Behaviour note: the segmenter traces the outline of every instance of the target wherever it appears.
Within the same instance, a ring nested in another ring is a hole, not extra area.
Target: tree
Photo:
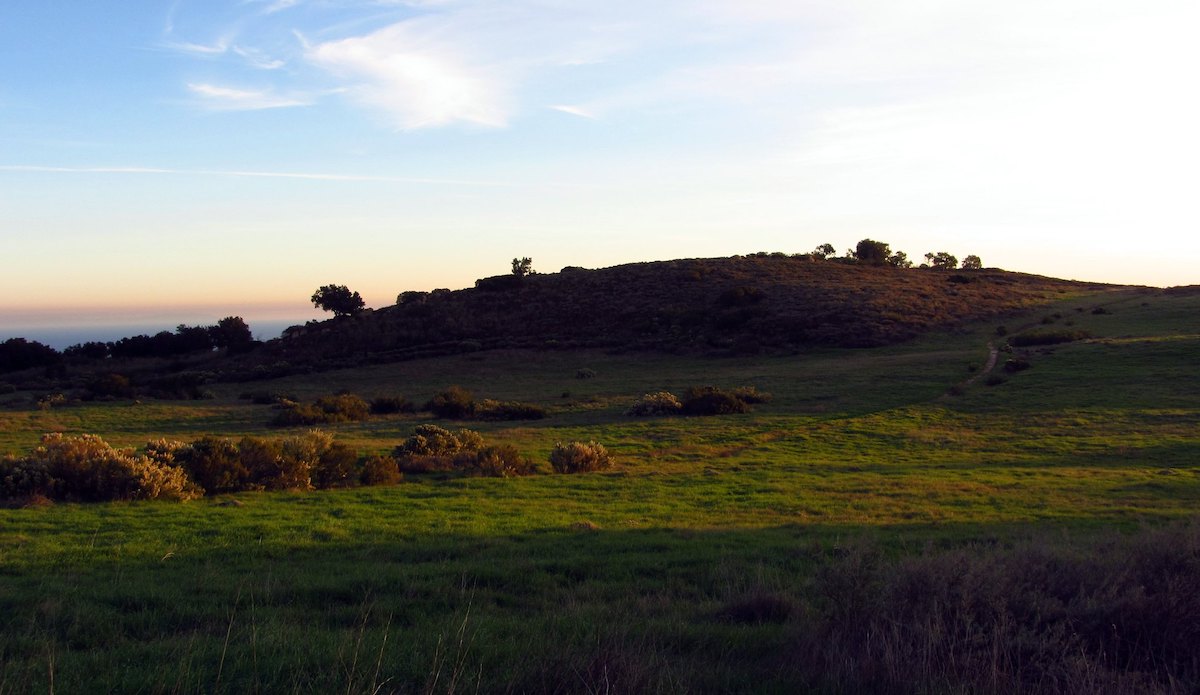
[[[248,347],[253,341],[253,336],[247,323],[241,317],[231,316],[220,320],[217,325],[208,328],[213,344],[219,348],[225,348],[233,352],[241,351]]]
[[[911,268],[914,264],[908,260],[906,252],[901,251],[897,251],[889,256],[887,260],[889,265],[899,268]]]
[[[353,292],[345,285],[331,285],[321,286],[311,297],[314,306],[323,310],[333,312],[335,317],[350,316],[356,315],[362,311],[365,306],[365,302],[357,291]]]
[[[17,371],[37,367],[50,366],[56,364],[60,359],[60,354],[53,348],[36,341],[30,341],[23,338],[12,338],[0,343],[0,372]]]
[[[948,270],[957,268],[958,264],[958,259],[949,253],[944,251],[933,253],[926,253],[925,257],[931,268],[941,270]]]
[[[836,253],[835,247],[829,243],[825,243],[818,246],[808,255],[814,260],[827,260]]]
[[[512,258],[512,275],[519,277],[524,277],[528,275],[534,274],[535,271],[532,268],[532,261],[529,257],[519,258]]]
[[[858,262],[876,266],[881,266],[887,263],[891,252],[889,244],[869,239],[862,239],[856,246],[854,253],[854,257]]]
[[[963,261],[961,267],[967,270],[977,270],[982,268],[982,262],[979,256],[975,255],[968,255]]]

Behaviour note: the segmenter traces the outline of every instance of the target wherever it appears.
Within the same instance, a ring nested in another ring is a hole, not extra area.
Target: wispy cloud
[[[448,28],[443,18],[429,17],[398,23],[368,35],[317,44],[308,50],[308,58],[318,66],[355,81],[348,91],[358,102],[383,111],[398,128],[411,129],[463,122],[490,127],[500,127],[507,124],[512,108],[509,102],[509,76],[493,63],[471,55],[465,47],[444,38]]]
[[[268,90],[249,90],[226,87],[204,83],[190,83],[186,86],[194,94],[201,98],[203,105],[207,108],[215,110],[244,111],[271,109],[312,105],[314,98],[278,95]]]
[[[0,172],[61,174],[76,175],[86,174],[131,175],[204,176],[238,178],[257,178],[357,183],[380,183],[491,188],[578,188],[576,184],[547,184],[542,182],[527,184],[515,181],[496,181],[476,179],[455,179],[313,172],[288,172],[244,170],[185,169],[137,166],[54,166],[11,164],[0,164]]]
[[[547,108],[567,114],[587,119],[596,120],[598,116],[582,106],[569,105],[551,105]]]

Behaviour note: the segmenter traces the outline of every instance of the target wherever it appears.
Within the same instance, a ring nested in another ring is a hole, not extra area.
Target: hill
[[[874,347],[905,341],[931,329],[951,327],[969,320],[1000,315],[1080,293],[1100,291],[1108,287],[997,270],[947,271],[885,267],[767,254],[757,256],[636,263],[595,270],[569,267],[558,273],[483,278],[470,290],[403,293],[399,305],[295,328],[268,346],[266,356],[295,363],[363,360],[384,361],[496,348],[595,348],[699,354],[748,354],[793,351],[813,346]]]

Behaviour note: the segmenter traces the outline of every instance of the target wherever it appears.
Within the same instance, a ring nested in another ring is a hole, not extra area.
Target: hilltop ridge
[[[955,270],[878,266],[779,254],[634,263],[593,270],[569,267],[557,273],[499,276],[480,279],[472,289],[401,293],[397,305],[293,328],[265,348],[271,356],[295,363],[336,360],[382,361],[496,348],[596,348],[714,354],[736,354],[789,351],[810,347],[874,347],[905,341],[929,330],[1018,310],[1076,293],[1097,291],[1113,286],[1062,280],[995,269]]]

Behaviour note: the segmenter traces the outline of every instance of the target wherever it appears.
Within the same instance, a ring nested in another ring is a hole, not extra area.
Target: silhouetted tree
[[[969,255],[962,261],[961,269],[972,270],[982,269],[982,262],[979,256],[975,255]]]
[[[321,286],[312,296],[311,300],[316,307],[326,311],[332,311],[336,317],[356,315],[361,312],[366,305],[358,292],[352,292],[344,285],[330,285]]]
[[[95,360],[105,359],[109,353],[109,344],[104,342],[94,341],[87,342],[70,346],[63,351],[63,355],[70,358],[81,358]]]
[[[241,317],[231,316],[220,320],[217,325],[209,327],[209,332],[214,345],[219,348],[225,348],[232,352],[239,352],[248,348],[254,341],[250,327]]]
[[[814,260],[826,260],[833,256],[836,252],[835,247],[827,242],[816,247],[809,255]]]
[[[891,254],[890,245],[886,243],[863,238],[856,246],[854,253],[854,257],[858,262],[876,266],[880,266],[886,264]]]
[[[925,257],[930,267],[934,269],[947,270],[957,268],[958,264],[958,259],[946,251],[933,253],[926,253]]]
[[[181,323],[176,329],[175,337],[168,351],[173,354],[183,354],[201,351],[211,351],[214,346],[213,339],[209,328],[200,326],[188,326]]]
[[[59,362],[60,355],[56,350],[37,341],[30,341],[24,338],[12,338],[0,343],[0,372],[21,370],[36,367],[50,366]]]
[[[513,258],[512,263],[512,275],[519,277],[522,277],[533,274],[535,272],[532,268],[532,260],[528,257],[524,257],[522,258]]]
[[[907,257],[906,253],[902,251],[897,251],[889,256],[887,260],[889,265],[900,268],[911,268],[913,264]]]

